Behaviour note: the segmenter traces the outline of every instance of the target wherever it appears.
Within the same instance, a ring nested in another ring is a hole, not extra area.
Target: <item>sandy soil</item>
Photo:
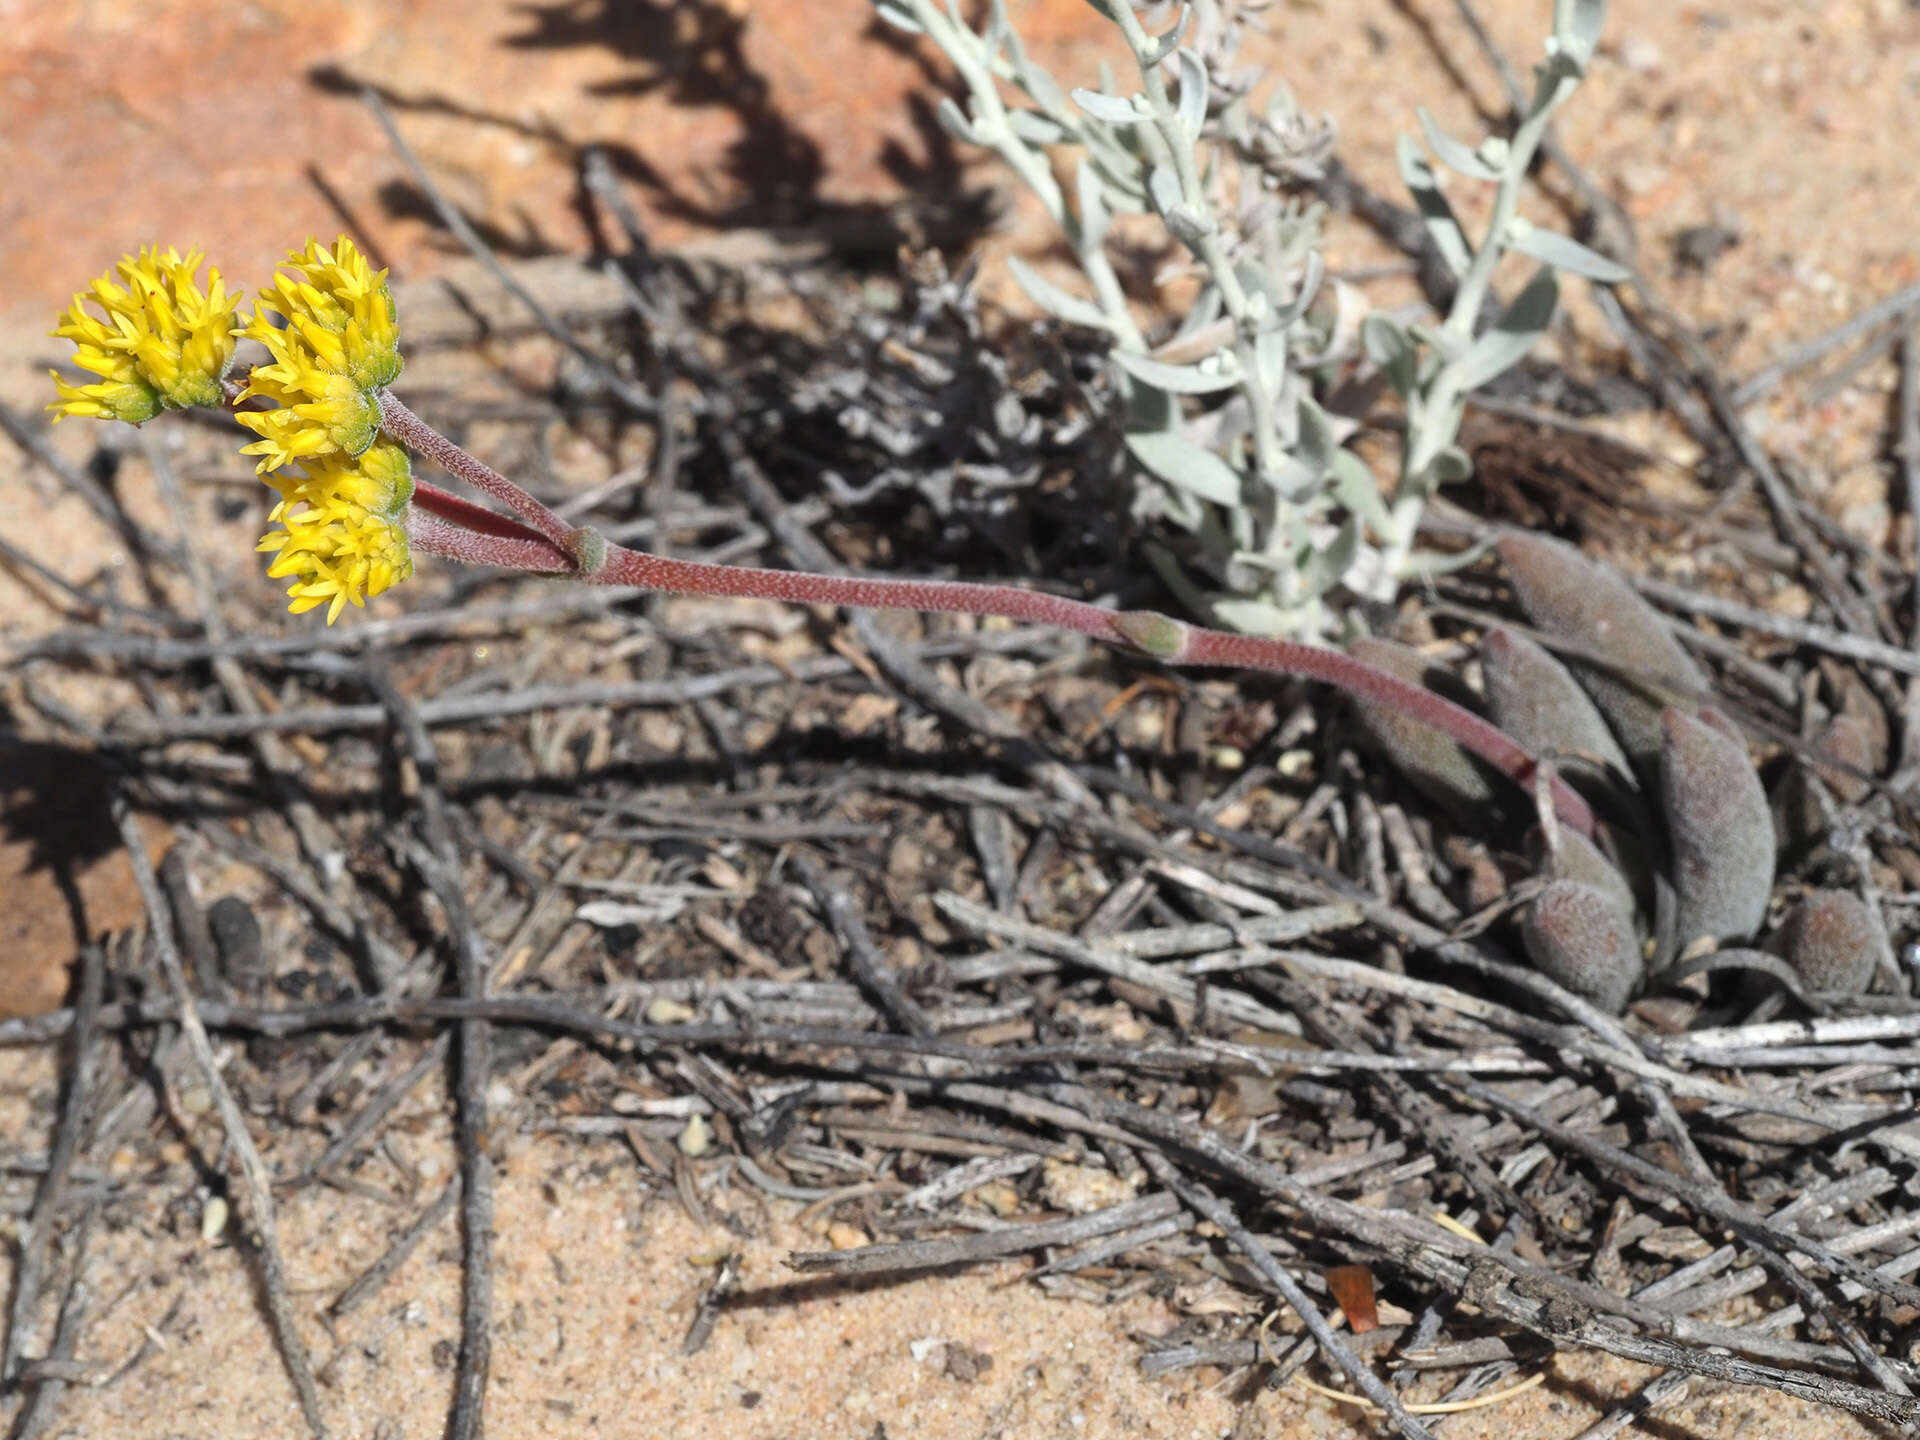
[[[592,1435],[624,1440],[703,1436],[1024,1440],[1028,1437],[1335,1437],[1373,1433],[1355,1410],[1293,1385],[1271,1394],[1206,1369],[1152,1382],[1137,1373],[1140,1338],[1170,1329],[1178,1312],[1146,1297],[1105,1308],[1044,1298],[1014,1264],[864,1288],[799,1278],[784,1263],[790,1251],[829,1248],[825,1222],[737,1185],[716,1188],[703,1226],[619,1142],[518,1133],[513,1098],[494,1087],[502,1107],[496,1191],[495,1334],[488,1434],[497,1437]],[[110,1388],[69,1388],[55,1433],[77,1440],[276,1440],[302,1431],[292,1388],[265,1339],[249,1265],[227,1236],[202,1237],[205,1189],[197,1185],[184,1143],[113,1170],[131,1196],[110,1206],[87,1270],[95,1316],[82,1359],[102,1375],[116,1370],[160,1326],[166,1343]],[[420,1204],[403,1212],[320,1187],[288,1196],[279,1212],[297,1310],[335,1434],[367,1440],[404,1440],[441,1433],[459,1335],[459,1262],[454,1220],[442,1222],[374,1300],[338,1320],[322,1313],[440,1188],[448,1171],[442,1096],[426,1094],[394,1122],[404,1159],[422,1174]],[[1653,1373],[1602,1358],[1556,1356],[1539,1388],[1488,1411],[1452,1416],[1443,1428],[1451,1440],[1576,1434]],[[1867,1427],[1799,1402],[1734,1390],[1683,1401],[1660,1414],[1661,1434],[1769,1440],[1852,1440]],[[716,1259],[738,1255],[741,1291],[696,1356],[681,1346]],[[0,1055],[0,1126],[25,1122],[24,1096],[55,1083],[44,1057]],[[218,1147],[217,1128],[206,1124],[191,1137],[209,1159]]]

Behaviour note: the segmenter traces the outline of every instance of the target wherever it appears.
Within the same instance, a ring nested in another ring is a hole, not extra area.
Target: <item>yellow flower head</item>
[[[145,380],[130,357],[123,354],[83,345],[75,356],[75,364],[103,377],[98,383],[74,385],[50,371],[59,400],[48,408],[54,412],[54,424],[70,416],[119,420],[139,425],[160,411],[160,397],[152,385]]]
[[[89,293],[76,296],[53,333],[76,343],[75,364],[103,377],[97,385],[73,386],[54,375],[59,401],[51,407],[57,419],[72,415],[120,419],[140,424],[161,409],[221,404],[221,384],[234,354],[233,320],[240,296],[226,294],[218,269],[210,269],[205,292],[195,278],[203,256],[196,250],[182,258],[176,250],[148,246],[117,265],[122,284],[105,274],[93,281]],[[89,299],[105,314],[102,319],[86,309]]]
[[[330,626],[349,602],[357,607],[413,574],[404,521],[413,486],[407,453],[398,445],[384,441],[373,445],[357,458],[334,454],[304,461],[295,473],[267,478],[283,497],[269,517],[282,528],[265,535],[256,548],[278,556],[267,572],[270,577],[294,579],[288,590],[291,613],[299,614],[326,604]]]
[[[255,367],[240,398],[264,396],[278,403],[273,411],[241,411],[235,418],[262,438],[242,451],[263,456],[257,468],[262,472],[329,454],[358,455],[371,444],[380,425],[376,389],[394,379],[401,369],[395,309],[384,270],[375,271],[344,235],[330,249],[310,239],[304,252],[291,252],[287,263],[301,278],[279,272],[241,334],[266,346],[272,357],[271,364]]]
[[[254,367],[239,399],[264,396],[276,402],[278,409],[236,412],[235,420],[262,438],[242,448],[242,453],[262,455],[257,467],[260,473],[320,456],[336,455],[349,458],[362,454],[373,441],[379,426],[378,402],[348,376],[328,370],[289,332],[268,329],[275,339],[267,342],[274,355],[274,363]]]
[[[311,238],[304,252],[291,252],[286,262],[301,278],[277,272],[270,293],[261,297],[261,308],[283,317],[286,325],[329,370],[351,377],[357,386],[368,390],[391,383],[399,374],[402,363],[398,348],[397,313],[384,270],[375,271],[348,238],[342,235],[330,249]],[[264,341],[272,323],[257,315],[247,334]]]

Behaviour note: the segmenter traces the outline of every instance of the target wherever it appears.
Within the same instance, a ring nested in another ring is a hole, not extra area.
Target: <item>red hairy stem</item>
[[[410,550],[470,564],[490,565],[533,573],[566,575],[575,569],[571,558],[544,539],[530,532],[525,538],[477,532],[417,506],[409,514],[406,526]]]
[[[664,591],[770,599],[784,602],[992,615],[1076,631],[1174,664],[1262,670],[1318,681],[1390,707],[1439,730],[1524,788],[1531,788],[1539,766],[1534,757],[1497,727],[1440,695],[1338,651],[1286,640],[1214,631],[1150,612],[1115,612],[1059,596],[998,585],[959,582],[875,579],[737,567],[671,559],[609,545],[603,563],[585,580]],[[1588,836],[1595,822],[1586,801],[1556,775],[1552,779],[1553,805],[1562,822]]]
[[[375,393],[381,413],[381,428],[417,454],[440,465],[445,470],[506,504],[533,530],[558,545],[563,545],[574,528],[518,485],[431,428],[384,387]]]
[[[1339,651],[1284,640],[1186,626],[1183,647],[1178,654],[1166,657],[1170,663],[1264,670],[1318,680],[1357,697],[1374,700],[1438,730],[1521,786],[1531,791],[1540,763],[1523,747],[1493,724],[1441,695]],[[1562,822],[1591,838],[1595,821],[1587,802],[1556,773],[1549,778],[1554,810]]]
[[[1173,664],[1261,670],[1325,683],[1344,692],[1378,702],[1438,730],[1527,790],[1540,772],[1537,759],[1498,728],[1446,698],[1340,651],[1279,639],[1208,630],[1148,611],[1115,612],[1056,595],[992,584],[837,576],[677,560],[613,545],[594,531],[572,527],[512,482],[440,436],[383,390],[380,403],[390,432],[452,473],[499,497],[527,521],[525,526],[417,480],[409,534],[418,551],[460,561],[666,592],[867,608],[884,608],[994,616],[1070,630]],[[1590,837],[1595,820],[1584,799],[1555,774],[1550,780],[1554,809],[1562,823]]]
[[[863,578],[733,566],[673,559],[609,544],[604,566],[587,578],[596,583],[633,586],[666,592],[769,599],[781,602],[1001,616],[1080,632],[1112,643],[1129,644],[1113,624],[1113,611],[1059,596],[998,585],[962,582]]]
[[[536,541],[550,550],[554,549],[538,531],[520,522],[479,505],[461,496],[416,478],[412,499],[415,506],[465,529],[479,534],[526,541]],[[563,568],[571,568],[571,561],[562,553]]]

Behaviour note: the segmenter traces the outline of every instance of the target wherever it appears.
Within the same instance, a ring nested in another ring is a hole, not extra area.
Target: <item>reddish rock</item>
[[[0,1020],[58,1008],[67,992],[69,968],[84,942],[139,922],[144,911],[124,849],[107,810],[107,774],[85,754],[48,745],[0,744]],[[153,837],[162,833],[158,824],[148,828]]]
[[[104,1],[10,8],[0,62],[0,159],[8,179],[0,211],[0,271],[9,277],[1,321],[34,325],[123,251],[149,239],[204,247],[235,283],[249,288],[299,239],[351,227],[406,277],[427,274],[454,244],[427,217],[419,193],[359,96],[363,84],[380,92],[435,179],[505,253],[582,252],[590,244],[575,177],[582,147],[607,146],[660,244],[716,229],[851,219],[899,198],[903,187],[950,199],[961,189],[953,148],[931,119],[934,92],[912,43],[876,22],[867,0],[826,0],[804,5],[621,3],[450,3],[446,0],[375,0],[317,7],[288,0]],[[1104,22],[1080,0],[1016,6],[1040,55],[1098,33]],[[945,85],[944,62],[928,62]]]
[[[8,281],[0,321],[36,326],[86,278],[143,238],[205,245],[245,284],[305,234],[337,232],[344,222],[313,177],[332,189],[360,233],[414,277],[429,273],[448,241],[419,216],[402,167],[352,91],[355,81],[381,85],[435,176],[509,248],[542,245],[577,254],[586,239],[572,170],[579,145],[621,146],[643,212],[667,245],[714,224],[754,223],[894,200],[905,183],[948,197],[958,186],[930,117],[932,100],[951,86],[950,66],[879,28],[868,0],[481,0],[353,0],[326,6],[286,0],[90,0],[85,4],[13,4],[0,11],[0,257]],[[1907,224],[1920,188],[1902,125],[1863,125],[1846,118],[1909,111],[1907,64],[1920,22],[1893,3],[1804,17],[1792,7],[1720,7],[1710,26],[1695,8],[1618,0],[1590,82],[1555,122],[1571,152],[1639,218],[1647,257],[1713,210],[1766,219],[1764,238],[1737,248],[1678,298],[1704,323],[1740,318],[1736,373],[1911,277]],[[1381,193],[1401,200],[1392,147],[1424,104],[1443,127],[1472,144],[1503,104],[1451,7],[1359,0],[1341,6],[1264,8],[1239,58],[1272,65],[1310,113],[1333,113],[1344,160]],[[1118,58],[1108,25],[1085,0],[1009,0],[1029,50],[1067,85],[1096,84],[1100,58]],[[1484,0],[1479,13],[1517,68],[1539,54],[1546,11],[1534,0]],[[1348,226],[1335,265],[1380,258],[1378,246]],[[1470,218],[1485,214],[1483,188],[1458,183],[1453,198]],[[1002,181],[995,164],[961,156],[970,176]],[[1554,207],[1530,196],[1528,213],[1556,225]],[[1044,225],[1020,235],[1045,244]]]

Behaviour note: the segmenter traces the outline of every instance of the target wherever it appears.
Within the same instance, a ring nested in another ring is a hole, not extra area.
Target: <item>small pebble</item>
[[[264,977],[266,970],[261,929],[252,909],[244,900],[230,896],[215,901],[207,912],[207,923],[226,979],[238,989],[248,989]]]
[[[1108,1208],[1134,1198],[1137,1189],[1109,1170],[1048,1159],[1043,1166],[1043,1190],[1049,1205],[1072,1214],[1082,1215]]]
[[[703,1115],[695,1114],[688,1121],[677,1140],[677,1145],[682,1154],[691,1159],[696,1159],[707,1153],[712,1147],[714,1137],[712,1127]]]
[[[996,1181],[977,1187],[972,1193],[975,1200],[998,1216],[1004,1218],[1013,1214],[1021,1208],[1021,1201],[1018,1191],[1012,1186],[1003,1181]]]
[[[649,1002],[643,1015],[647,1023],[658,1025],[682,1024],[694,1020],[696,1013],[693,1008],[678,1000],[667,996],[658,996]]]
[[[1620,46],[1619,55],[1620,61],[1628,70],[1644,75],[1657,72],[1663,64],[1663,55],[1659,47],[1650,40],[1641,37],[1627,38]]]

